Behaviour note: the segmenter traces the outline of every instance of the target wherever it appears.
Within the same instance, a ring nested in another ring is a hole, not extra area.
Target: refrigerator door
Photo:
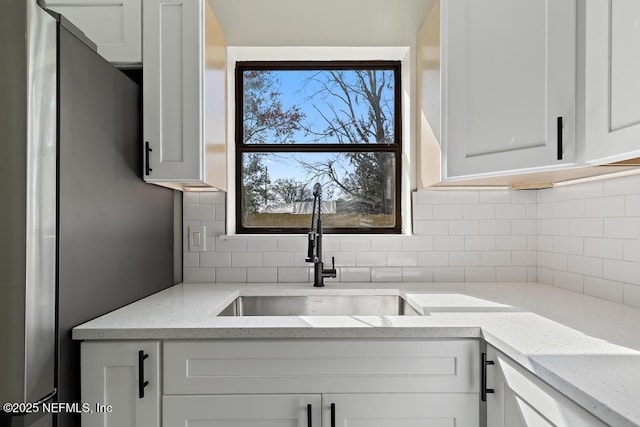
[[[0,4],[0,50],[5,65],[0,68],[0,128],[4,130],[0,147],[0,180],[3,184],[3,206],[0,210],[0,319],[0,341],[3,349],[0,354],[0,402],[35,402],[52,395],[54,390],[55,352],[56,266],[56,128],[57,101],[56,96],[56,22],[32,0],[2,0]]]

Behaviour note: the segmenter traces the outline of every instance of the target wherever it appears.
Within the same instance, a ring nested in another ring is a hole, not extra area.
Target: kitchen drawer
[[[479,343],[475,340],[376,339],[346,340],[301,339],[289,340],[260,340],[170,341],[164,343],[164,394],[172,395],[189,394],[295,393],[406,392],[466,392],[477,393],[479,389]]]

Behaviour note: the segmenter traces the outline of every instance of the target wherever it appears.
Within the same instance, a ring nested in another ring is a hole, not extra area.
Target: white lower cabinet
[[[81,343],[81,392],[82,402],[91,404],[92,413],[82,413],[82,427],[160,427],[160,341],[86,341]],[[101,409],[95,406],[102,405]]]
[[[307,427],[320,426],[321,395],[316,394],[308,395],[213,395],[191,396],[164,396],[163,401],[163,427],[193,427],[197,426],[218,427]]]
[[[323,407],[322,414],[322,427],[421,427],[425,426],[434,427],[470,427],[479,425],[479,414],[478,395],[474,393],[465,394],[459,393],[388,393],[384,394],[327,394],[322,396]]]
[[[487,360],[495,362],[487,367],[487,387],[493,389],[494,393],[487,394],[487,426],[492,427],[603,427],[607,425],[597,419],[581,407],[518,365],[493,347],[487,346]]]

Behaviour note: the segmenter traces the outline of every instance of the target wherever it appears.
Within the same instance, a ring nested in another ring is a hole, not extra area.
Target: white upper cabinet
[[[98,52],[109,61],[117,65],[139,65],[142,61],[141,22],[142,0],[45,0],[48,8],[63,15],[83,32],[90,39],[97,45]]]
[[[145,181],[180,189],[189,187],[226,189],[226,48],[223,34],[206,0],[145,0],[143,9],[144,115],[145,166],[144,177]]]
[[[576,0],[443,0],[441,6],[441,81],[442,87],[440,136],[443,149],[443,180],[485,174],[508,173],[525,169],[531,171],[573,163],[575,154]]]
[[[620,161],[640,156],[640,2],[636,0],[590,0],[585,2],[586,11],[584,32],[585,42],[585,123],[586,157],[587,163],[598,164]]]

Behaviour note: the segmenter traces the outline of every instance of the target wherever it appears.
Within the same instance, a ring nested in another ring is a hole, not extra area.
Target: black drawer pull
[[[481,356],[481,401],[486,402],[487,393],[495,393],[494,389],[490,388],[487,388],[487,381],[486,377],[487,371],[487,365],[494,365],[496,362],[487,360],[487,356],[486,353],[482,353]]]
[[[312,427],[312,406],[311,404],[307,404],[307,421],[308,427]]]
[[[557,160],[562,160],[563,158],[563,117],[558,117],[557,120]]]
[[[138,367],[139,369],[138,376],[139,398],[144,398],[144,391],[145,387],[149,385],[149,382],[144,380],[144,360],[150,356],[147,353],[146,355],[142,349],[138,353]]]
[[[145,175],[148,176],[153,170],[150,166],[150,152],[154,151],[150,148],[150,144],[147,140],[145,143]]]
[[[337,426],[336,425],[335,420],[335,407],[336,407],[335,403],[331,403],[330,407],[331,409],[331,422],[330,426],[333,427]]]

